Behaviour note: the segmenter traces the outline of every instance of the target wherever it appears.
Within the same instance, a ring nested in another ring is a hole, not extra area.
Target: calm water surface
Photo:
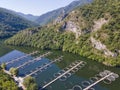
[[[48,63],[52,60],[53,60],[59,56],[63,55],[64,57],[62,61],[60,62],[54,63],[51,65],[45,70],[43,70],[32,75],[34,78],[35,76],[36,81],[39,86],[40,87],[44,86],[46,83],[54,79],[54,74],[63,69],[73,62],[77,60],[81,60],[87,62],[87,65],[81,69],[76,73],[72,75],[72,76],[68,78],[64,81],[62,81],[58,80],[46,88],[46,90],[72,90],[72,89],[75,85],[79,85],[81,86],[83,81],[88,80],[89,80],[89,78],[94,76],[100,72],[107,69],[108,70],[112,71],[120,75],[120,68],[114,68],[108,67],[94,61],[88,59],[84,57],[82,57],[78,55],[73,54],[65,52],[57,51],[50,51],[53,52],[52,54],[44,58],[41,58],[41,60],[37,62],[34,62],[23,67],[19,69],[19,76],[23,77],[24,76],[35,70],[42,65],[46,63]],[[22,47],[16,47],[6,46],[1,44],[0,47],[0,63],[9,61],[21,56],[26,55],[26,54],[36,50],[40,51],[40,54],[42,54],[47,51],[45,51],[34,48]],[[120,90],[120,78],[118,78],[117,80],[108,85],[102,82],[94,86],[95,90]],[[39,56],[39,53],[38,55],[30,56],[27,57],[21,60],[7,65],[7,70],[8,70],[12,67],[17,67],[25,62],[33,59],[37,56]],[[77,90],[81,90],[79,89],[74,89]]]

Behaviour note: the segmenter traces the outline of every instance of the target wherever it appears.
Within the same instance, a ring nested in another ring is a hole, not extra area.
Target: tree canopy
[[[12,78],[8,75],[6,74],[0,69],[0,90],[19,90],[16,84]]]
[[[30,76],[29,76],[25,78],[23,84],[26,88],[28,90],[38,90],[38,87],[35,81],[35,78],[34,78]]]

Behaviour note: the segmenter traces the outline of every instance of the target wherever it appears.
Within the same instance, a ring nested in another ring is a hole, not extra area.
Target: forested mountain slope
[[[59,49],[61,50],[79,54],[83,56],[87,57],[93,60],[96,60],[110,66],[119,66],[120,64],[120,1],[118,0],[94,0],[94,2],[90,4],[84,5],[86,6],[76,8],[76,9],[71,12],[66,16],[64,18],[58,17],[54,22],[47,25],[43,27],[33,28],[25,30],[20,32],[16,35],[9,39],[4,42],[7,44],[14,45],[27,46],[36,47],[44,49]]]
[[[36,18],[36,22],[40,24],[40,25],[44,25],[48,24],[48,23],[53,21],[54,20],[59,16],[62,14],[64,14],[64,15],[68,13],[74,9],[75,8],[79,6],[82,6],[88,3],[91,3],[93,1],[91,0],[76,0],[74,1],[67,6],[65,7],[60,8],[56,10],[51,11],[42,15],[37,19]]]
[[[9,10],[2,8],[0,8],[0,40],[2,38],[6,38],[11,36],[18,32],[19,31],[27,28],[32,27],[35,25],[37,25],[23,18]]]

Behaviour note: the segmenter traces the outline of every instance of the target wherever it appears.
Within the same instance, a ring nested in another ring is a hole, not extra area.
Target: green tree
[[[38,87],[35,81],[35,78],[34,78],[30,76],[29,76],[25,78],[23,84],[27,89],[28,90],[38,90]]]
[[[11,68],[10,71],[11,75],[13,75],[17,76],[19,72],[20,71],[16,68]]]
[[[4,70],[0,70],[0,90],[19,90],[16,84],[11,77],[7,74],[2,71]]]
[[[6,69],[6,64],[4,63],[2,63],[1,66],[2,69]]]

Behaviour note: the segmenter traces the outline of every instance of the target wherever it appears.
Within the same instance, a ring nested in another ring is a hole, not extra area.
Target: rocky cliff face
[[[102,28],[102,26],[108,23],[109,23],[109,21],[110,19],[101,18],[95,21],[94,22],[94,23],[91,29],[89,30],[82,30],[83,26],[84,28],[85,23],[82,19],[81,20],[79,16],[79,18],[74,15],[75,14],[77,14],[77,11],[72,11],[70,14],[65,16],[65,15],[60,16],[62,17],[57,18],[57,19],[54,24],[57,25],[57,24],[61,24],[60,30],[63,30],[67,32],[69,31],[74,33],[76,37],[76,39],[80,37],[82,35],[87,34],[85,33],[90,33],[91,35],[91,37],[89,38],[91,42],[92,45],[91,46],[96,49],[103,52],[104,55],[108,57],[116,57],[117,55],[118,54],[114,52],[114,53],[109,50],[105,44],[104,44],[99,40],[97,40],[94,38],[92,33],[96,32]],[[107,37],[107,34],[103,34],[103,37]],[[69,21],[68,19],[69,16]]]
[[[100,29],[101,29],[101,27],[105,24],[109,22],[109,20],[105,20],[105,18],[102,18],[96,21],[94,21],[94,25],[92,31],[94,32]]]
[[[103,51],[103,52],[106,56],[110,56],[115,57],[116,55],[117,54],[112,52],[108,49],[107,49],[106,45],[103,44],[99,41],[92,37],[90,39],[93,47],[97,49],[98,50]]]
[[[79,26],[75,24],[77,23],[70,21],[67,22],[65,22],[62,27],[62,29],[64,29],[66,31],[70,31],[76,34],[76,38],[78,38],[82,33],[82,32]]]
[[[81,25],[85,25],[83,22],[79,23],[78,20],[78,18],[75,18],[77,17],[73,15],[77,12],[73,11],[72,11],[70,15],[64,16],[64,15],[58,18],[57,19],[54,24],[61,24],[61,28],[60,29],[65,31],[69,31],[75,33],[76,39],[80,37],[78,36],[80,36],[87,33],[89,31],[82,30],[81,27],[82,29]],[[103,44],[100,40],[96,40],[92,35],[92,33],[96,32],[100,29],[101,29],[103,25],[107,24],[109,21],[109,19],[101,18],[98,20],[94,21],[94,24],[89,32],[90,34],[91,32],[90,42],[91,40],[92,47],[100,51],[102,51],[105,56],[110,57],[116,57],[117,55],[118,54],[114,52],[114,53],[109,50],[106,45]],[[72,17],[70,18],[68,19],[70,20],[66,20],[66,17]],[[104,34],[103,36],[105,37],[107,35]]]
[[[71,13],[67,14],[63,14],[55,20],[53,24],[55,25],[59,25],[57,24],[61,25],[60,28],[60,32],[61,30],[64,31],[70,32],[69,31],[74,33],[76,35],[76,39],[81,35],[87,32],[84,30],[82,30],[82,26],[86,25],[83,23],[85,22],[81,22],[83,21],[76,16],[74,15],[78,12],[76,11],[72,11]],[[81,23],[79,23],[80,20]]]

